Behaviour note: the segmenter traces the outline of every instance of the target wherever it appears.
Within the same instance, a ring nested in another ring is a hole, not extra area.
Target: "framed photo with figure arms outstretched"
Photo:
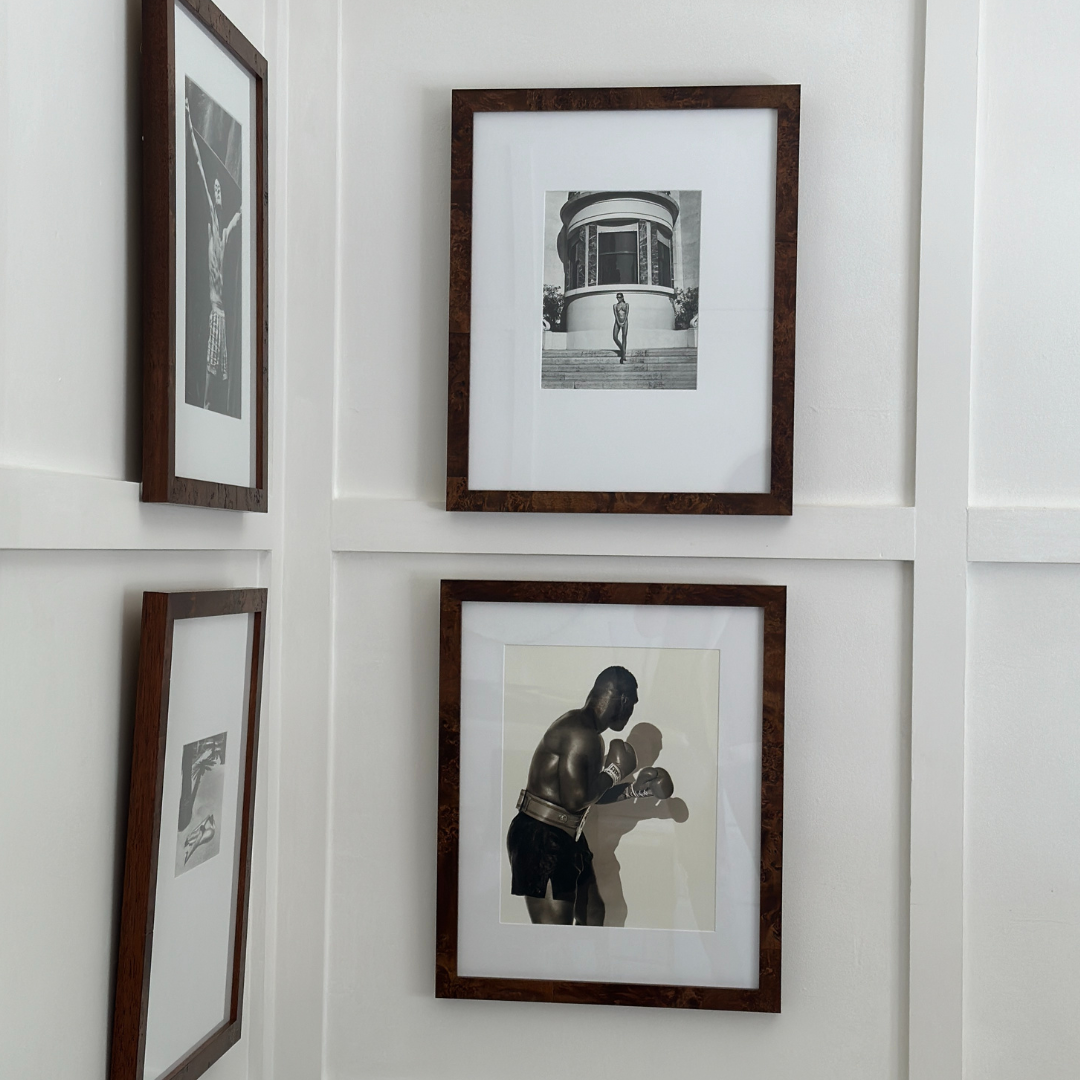
[[[267,511],[268,387],[267,162],[267,65],[265,59],[210,0],[143,0],[142,47],[142,181],[143,501],[181,503],[234,510]]]
[[[800,87],[791,85],[453,91],[452,111],[447,510],[462,511],[789,515],[792,499]]]
[[[144,594],[119,948],[109,1080],[195,1080],[240,1039],[241,1029],[267,590],[239,589],[228,591]]]
[[[443,581],[441,629],[436,996],[449,997],[780,1012],[782,830],[786,592],[782,586],[492,581]]]

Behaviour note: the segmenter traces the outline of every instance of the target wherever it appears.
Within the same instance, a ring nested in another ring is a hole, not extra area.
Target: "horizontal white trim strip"
[[[915,556],[915,508],[899,506],[796,506],[792,518],[636,515],[447,514],[441,504],[402,499],[343,497],[334,500],[331,537],[333,551],[375,552],[712,557],[911,561]],[[141,504],[138,483],[86,475],[17,468],[0,468],[0,549],[153,550],[270,550],[273,546],[273,516],[178,506]],[[1080,563],[1080,508],[1012,507],[973,507],[968,510],[968,560],[978,562]]]
[[[1080,508],[1010,507],[971,507],[968,511],[967,553],[969,562],[1076,563],[1080,563]]]
[[[796,506],[792,518],[595,514],[446,513],[441,503],[342,496],[334,500],[330,543],[336,552],[373,552],[714,557],[908,561],[915,556],[915,513],[913,507]]]
[[[70,473],[18,468],[0,468],[0,549],[161,550],[271,550],[274,531],[274,515],[208,509],[196,507],[141,503],[139,483]]]

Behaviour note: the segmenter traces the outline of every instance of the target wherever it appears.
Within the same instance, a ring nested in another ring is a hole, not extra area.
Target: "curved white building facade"
[[[558,253],[564,268],[564,333],[545,333],[545,348],[588,349],[611,349],[615,298],[620,291],[629,305],[628,348],[633,350],[684,347],[697,343],[695,330],[675,330],[674,290],[682,287],[678,193],[659,191],[570,191],[561,211],[562,227],[558,237]]]

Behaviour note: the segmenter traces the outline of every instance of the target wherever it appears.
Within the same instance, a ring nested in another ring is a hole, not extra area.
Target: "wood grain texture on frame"
[[[143,366],[143,400],[142,501],[178,503],[223,509],[266,512],[268,452],[268,122],[267,61],[211,0],[142,0],[142,176],[141,307]],[[175,144],[175,3],[181,3],[249,73],[254,82],[255,238],[255,336],[251,369],[255,387],[255,483],[249,487],[177,476],[175,470],[176,407],[176,210],[177,148]]]
[[[448,374],[447,511],[630,513],[746,515],[791,515],[792,505],[800,94],[799,85],[751,86],[468,90],[452,91]],[[766,493],[701,493],[472,490],[469,486],[469,420],[473,150],[473,117],[476,112],[598,110],[715,109],[719,108],[775,109],[777,113],[770,492]]]
[[[165,1074],[164,1080],[195,1080],[239,1040],[241,1035],[254,808],[257,769],[267,594],[266,589],[238,589],[212,592],[144,593],[138,681],[136,699],[123,892],[116,987],[111,1039],[109,1080],[152,1080],[143,1073],[152,955],[156,888],[170,693],[173,629],[175,620],[250,613],[253,617],[250,664],[248,672],[245,753],[241,768],[242,808],[238,822],[239,836],[235,896],[232,904],[229,1015]]]
[[[668,1007],[779,1013],[781,1003],[781,965],[784,712],[786,628],[786,586],[700,584],[450,580],[441,583],[436,945],[435,990],[437,997]],[[760,607],[764,612],[761,793],[760,806],[761,850],[759,905],[759,984],[757,990],[673,985],[467,977],[457,975],[458,877],[460,775],[462,602],[541,603]]]

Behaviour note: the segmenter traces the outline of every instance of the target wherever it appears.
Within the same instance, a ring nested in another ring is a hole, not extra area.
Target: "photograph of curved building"
[[[701,192],[697,191],[626,191],[558,191],[546,193],[543,316],[542,388],[547,389],[653,389],[694,390],[697,386],[698,283]]]

